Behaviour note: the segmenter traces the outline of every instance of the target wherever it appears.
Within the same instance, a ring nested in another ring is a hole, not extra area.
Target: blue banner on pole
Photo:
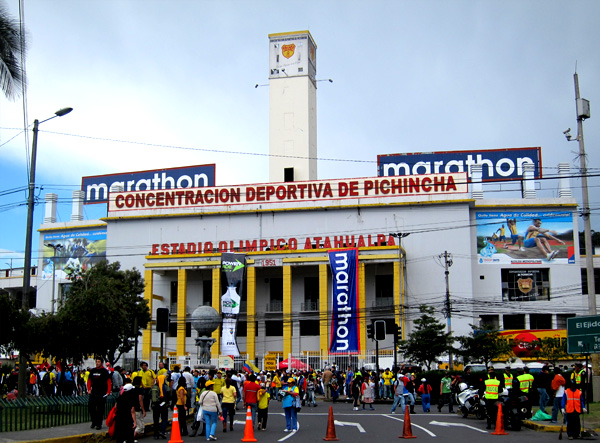
[[[333,290],[331,332],[331,340],[329,350],[329,354],[358,354],[360,346],[358,304],[358,250],[354,248],[342,250],[329,250],[329,257],[333,278]]]

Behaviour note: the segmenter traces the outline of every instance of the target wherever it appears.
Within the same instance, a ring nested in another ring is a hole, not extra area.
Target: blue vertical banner
[[[333,250],[328,251],[333,278],[332,307],[330,354],[358,354],[360,346],[358,303],[358,249]]]

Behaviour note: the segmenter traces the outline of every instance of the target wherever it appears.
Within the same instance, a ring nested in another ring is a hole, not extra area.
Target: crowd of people
[[[547,365],[535,376],[531,375],[526,367],[513,371],[509,366],[500,374],[490,367],[488,373],[472,373],[468,367],[462,375],[443,372],[439,385],[417,375],[418,368],[401,366],[392,371],[388,368],[379,372],[347,367],[345,371],[331,365],[322,371],[308,370],[283,370],[248,372],[241,371],[193,370],[175,365],[171,371],[160,361],[156,370],[151,370],[146,362],[142,362],[138,370],[130,373],[119,366],[112,368],[101,359],[96,359],[94,368],[80,370],[75,366],[45,365],[29,368],[28,394],[43,396],[67,396],[88,395],[91,428],[102,429],[106,398],[111,394],[117,397],[115,415],[115,436],[118,442],[133,442],[137,435],[143,434],[147,415],[152,411],[155,439],[166,439],[168,410],[176,408],[180,417],[194,416],[189,435],[199,434],[209,440],[216,440],[216,427],[221,420],[223,432],[234,431],[234,417],[237,410],[250,408],[253,426],[259,431],[267,431],[269,405],[271,401],[280,402],[286,418],[286,432],[297,430],[297,414],[302,407],[317,407],[317,395],[334,402],[342,400],[352,403],[353,410],[375,409],[373,405],[376,399],[392,400],[391,414],[400,406],[403,414],[408,406],[411,414],[416,413],[415,405],[420,396],[423,413],[431,412],[432,396],[437,402],[438,413],[447,405],[449,414],[454,412],[455,396],[461,383],[479,388],[480,394],[491,400],[497,399],[505,387],[510,395],[527,395],[530,418],[532,404],[539,404],[539,410],[545,414],[547,407],[552,406],[550,423],[558,423],[560,412],[567,425],[568,438],[576,438],[580,433],[579,414],[585,411],[585,388],[589,374],[581,364],[576,364],[572,373],[565,379],[560,368],[555,368],[553,373]],[[492,400],[487,403],[488,429],[495,421],[496,409]],[[16,389],[18,374],[14,371],[2,381],[11,389]],[[179,419],[181,436],[188,435],[186,419]]]

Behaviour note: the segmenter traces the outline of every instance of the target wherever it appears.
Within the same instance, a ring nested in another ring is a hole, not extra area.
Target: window
[[[282,319],[277,321],[265,321],[265,336],[269,336],[271,337],[275,336],[279,337],[283,336],[283,323]]]
[[[319,320],[302,320],[299,322],[300,328],[300,336],[319,336],[320,334]]]
[[[269,292],[270,296],[268,312],[283,312],[283,278],[275,277],[277,278],[269,278]]]
[[[489,329],[487,328],[495,329],[499,329],[499,316],[497,315],[481,315],[480,318],[481,318],[480,325],[482,329]]]
[[[501,269],[502,287],[502,301],[527,301],[550,300],[549,281],[549,271],[546,267],[539,269]]]
[[[248,325],[246,321],[238,321],[237,323],[236,336],[239,337],[247,337],[247,327]],[[259,323],[255,322],[255,336],[258,336],[258,324]]]
[[[583,296],[588,294],[587,279],[587,269],[582,267],[581,272],[581,278],[582,292]],[[598,294],[600,290],[600,269],[599,269],[594,268],[594,277],[596,294]]]
[[[318,311],[319,287],[319,277],[304,277],[304,304],[303,311]]]
[[[170,299],[171,309],[170,309],[172,312],[176,312],[177,306],[178,285],[178,281],[171,281],[170,284]]]
[[[393,275],[376,275],[375,280],[375,299],[376,307],[391,307],[394,305],[393,292]]]
[[[293,182],[294,180],[294,168],[284,168],[284,182]]]
[[[573,313],[569,314],[557,314],[557,329],[566,329],[567,327],[567,321],[568,320],[566,319],[577,316]]]
[[[552,314],[530,314],[530,329],[552,329]]]
[[[170,337],[177,337],[177,322],[175,321],[169,323],[169,331],[167,336]],[[186,322],[186,338],[190,338],[192,335],[192,329],[191,322]]]
[[[212,304],[212,280],[205,280],[204,279],[203,284],[202,305],[207,306],[211,306]]]
[[[525,329],[525,314],[516,314],[512,315],[503,315],[504,330],[511,329]]]

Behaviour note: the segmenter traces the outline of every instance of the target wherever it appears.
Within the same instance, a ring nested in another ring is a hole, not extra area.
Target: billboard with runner
[[[575,254],[573,230],[573,213],[565,211],[534,211],[476,212],[477,248],[477,256],[479,264],[575,264]]]

